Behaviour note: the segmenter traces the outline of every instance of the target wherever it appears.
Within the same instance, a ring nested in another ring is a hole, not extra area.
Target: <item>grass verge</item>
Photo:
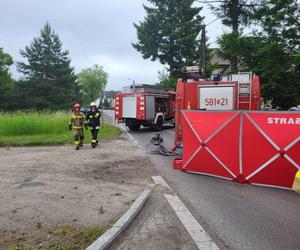
[[[36,249],[59,250],[69,250],[84,249],[93,242],[104,233],[112,226],[113,222],[111,222],[106,225],[102,227],[95,227],[79,228],[73,225],[63,224],[53,228],[48,228],[45,238],[39,236],[35,238],[23,236],[23,240],[18,240],[18,243],[12,243],[4,249],[11,250],[32,250]]]
[[[24,146],[47,145],[54,145],[73,144],[73,132],[68,130],[69,114],[65,112],[41,112],[23,113],[17,112],[15,113],[0,113],[0,146],[4,147],[7,146]],[[105,124],[100,127],[99,138],[101,140],[111,140],[117,138],[121,133],[120,129],[110,124]],[[91,139],[91,134],[89,130],[85,130],[85,143],[90,143]]]

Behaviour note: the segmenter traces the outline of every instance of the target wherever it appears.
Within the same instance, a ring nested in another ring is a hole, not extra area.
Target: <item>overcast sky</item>
[[[149,60],[144,60],[139,52],[136,51],[131,45],[132,42],[136,42],[136,31],[132,24],[143,20],[145,13],[142,4],[147,4],[147,0],[30,0],[0,0],[0,46],[17,61],[22,60],[19,50],[24,48],[31,43],[34,37],[38,36],[43,25],[48,21],[59,36],[63,43],[63,48],[69,50],[72,66],[74,66],[76,74],[82,69],[97,64],[104,66],[105,71],[109,74],[107,89],[120,89],[124,86],[129,85],[133,79],[137,83],[147,83],[151,84],[157,82],[158,71],[163,69],[163,65]],[[207,29],[210,43],[216,41],[217,37],[223,33],[224,28],[218,20],[207,27]],[[205,21],[206,24],[216,19],[215,17],[206,6],[201,13],[202,16],[206,16]],[[13,66],[11,70],[15,78],[21,77]]]

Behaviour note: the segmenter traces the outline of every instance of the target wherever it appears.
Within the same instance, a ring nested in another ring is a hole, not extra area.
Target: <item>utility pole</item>
[[[132,92],[135,92],[135,80],[134,80],[130,78],[127,79],[131,81],[132,81],[132,85],[130,85],[130,88]]]
[[[104,90],[102,86],[101,90],[102,94],[101,92],[101,114],[102,112],[101,116],[102,124],[104,124],[104,106],[103,108],[104,103],[103,98],[104,100]]]
[[[204,78],[206,77],[206,25],[204,24],[205,25],[201,25],[201,33],[200,48],[202,48],[202,55],[200,55],[200,59],[202,56],[202,66]]]
[[[135,92],[135,81],[133,80],[132,84],[133,82],[133,92]]]

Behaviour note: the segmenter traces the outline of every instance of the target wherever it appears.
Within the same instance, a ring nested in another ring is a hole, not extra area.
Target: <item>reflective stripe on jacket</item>
[[[84,122],[85,124],[86,119],[84,114],[80,112],[75,112],[71,115],[70,122],[71,126],[72,124],[73,129],[79,129],[83,128]]]

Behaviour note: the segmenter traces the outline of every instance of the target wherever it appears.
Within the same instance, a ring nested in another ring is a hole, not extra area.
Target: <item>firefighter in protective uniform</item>
[[[79,148],[83,146],[84,134],[83,128],[86,121],[86,119],[85,115],[81,112],[80,111],[80,105],[79,103],[75,103],[73,106],[73,112],[71,116],[69,126],[69,130],[73,130],[75,146],[76,146],[75,150],[79,150]]]
[[[101,114],[100,110],[97,109],[97,106],[95,102],[92,102],[90,105],[90,109],[87,113],[86,118],[87,120],[87,124],[88,125],[92,135],[92,140],[91,145],[94,149],[97,144],[98,146],[98,140],[97,138],[100,127],[100,122]],[[87,128],[87,126],[86,125],[86,130]]]

